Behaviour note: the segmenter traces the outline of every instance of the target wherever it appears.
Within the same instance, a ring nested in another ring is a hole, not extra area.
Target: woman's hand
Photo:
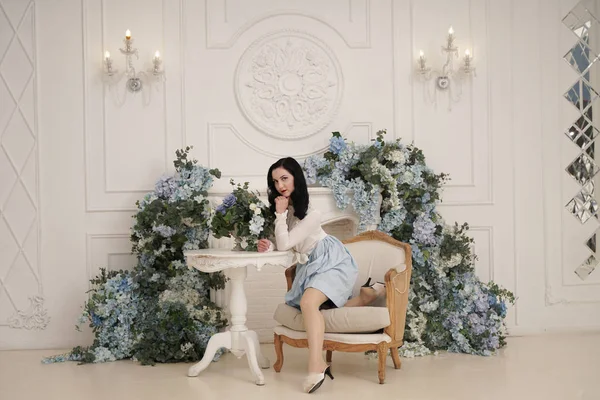
[[[275,198],[276,213],[280,214],[284,213],[288,209],[289,199],[283,196],[280,196]]]
[[[258,242],[258,252],[267,252],[271,245],[271,241],[267,239],[260,239]]]

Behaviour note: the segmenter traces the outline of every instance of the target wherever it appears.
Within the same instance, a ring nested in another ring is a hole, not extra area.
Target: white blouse
[[[294,253],[295,257],[295,261],[302,264],[308,262],[308,257],[318,242],[328,235],[321,227],[321,214],[318,210],[314,210],[309,206],[306,216],[301,220],[294,216],[294,209],[290,205],[284,213],[275,213],[276,217],[275,226],[275,237],[277,250],[283,251],[291,249]],[[271,246],[270,251],[275,249]]]

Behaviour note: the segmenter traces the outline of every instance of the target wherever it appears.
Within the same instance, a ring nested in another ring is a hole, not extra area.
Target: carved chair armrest
[[[287,291],[291,290],[292,284],[296,274],[296,264],[294,264],[286,269],[285,271],[285,275],[287,283]]]
[[[406,261],[406,270],[399,272],[393,267],[385,274],[386,294],[386,307],[388,308],[391,324],[383,330],[387,334],[395,341],[402,343],[404,334],[410,286],[410,282],[412,270],[411,248],[407,244],[408,248],[405,247]]]

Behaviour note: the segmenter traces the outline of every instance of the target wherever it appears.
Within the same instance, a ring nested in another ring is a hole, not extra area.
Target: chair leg
[[[331,350],[327,350],[326,355],[326,362],[330,364],[332,363],[332,352]]]
[[[390,350],[395,369],[400,369],[401,367],[401,362],[398,351],[398,347],[391,347]]]
[[[386,342],[379,344],[377,349],[378,353],[378,373],[379,383],[382,384],[385,382],[386,358],[387,358],[388,348]]]
[[[283,355],[283,343],[281,339],[280,335],[274,334],[274,341],[275,351],[277,356],[277,360],[273,366],[273,367],[276,372],[280,372],[283,365],[284,358]]]

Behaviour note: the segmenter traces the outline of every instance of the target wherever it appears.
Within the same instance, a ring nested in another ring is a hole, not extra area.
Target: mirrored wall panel
[[[563,23],[573,34],[573,45],[563,57],[576,73],[576,78],[570,88],[564,93],[564,97],[569,104],[577,109],[579,115],[565,133],[567,137],[579,150],[579,155],[566,166],[565,172],[580,185],[580,191],[566,204],[567,210],[583,225],[590,220],[597,225],[599,217],[598,190],[600,183],[600,159],[596,157],[595,147],[600,127],[600,100],[600,73],[599,69],[600,47],[600,0],[582,0],[564,17]],[[600,229],[596,231],[585,243],[586,247],[591,253],[584,263],[575,269],[574,273],[582,280],[586,280],[599,265],[596,243],[597,235],[600,235]]]

